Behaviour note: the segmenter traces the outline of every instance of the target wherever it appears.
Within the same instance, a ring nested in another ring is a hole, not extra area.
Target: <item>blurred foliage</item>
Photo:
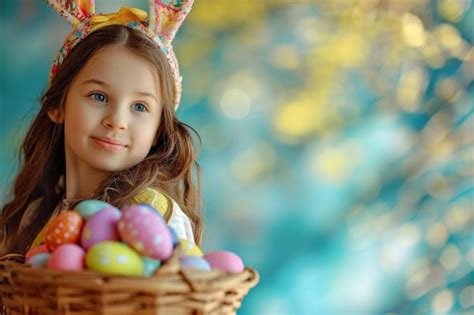
[[[204,250],[226,248],[241,254],[247,264],[261,272],[261,283],[245,298],[241,314],[474,314],[474,266],[473,147],[474,9],[470,0],[286,0],[196,0],[192,11],[174,43],[184,78],[183,104],[177,115],[197,130],[204,141],[199,161],[202,167],[205,223]],[[1,94],[4,152],[17,145],[17,118],[29,108],[46,82],[50,61],[67,31],[62,21],[34,0],[5,5],[4,28],[1,32],[3,64]],[[115,10],[123,3],[146,9],[146,1],[97,1],[105,12]],[[2,178],[11,178],[12,156],[2,155]],[[29,39],[39,55],[17,55]],[[5,106],[13,100],[20,101],[19,107]],[[13,28],[20,30],[14,34],[6,33]]]

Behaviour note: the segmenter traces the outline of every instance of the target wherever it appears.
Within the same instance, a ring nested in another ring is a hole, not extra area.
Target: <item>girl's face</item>
[[[144,58],[137,55],[126,47],[114,45],[105,47],[91,57],[72,82],[66,98],[63,118],[50,113],[52,120],[64,122],[66,163],[67,169],[73,167],[78,174],[91,171],[112,172],[129,168],[141,162],[148,154],[152,145],[156,144],[156,135],[162,111],[162,101],[159,78],[154,66]]]

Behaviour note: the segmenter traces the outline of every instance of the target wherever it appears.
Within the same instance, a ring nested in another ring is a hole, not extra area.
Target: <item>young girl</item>
[[[105,15],[94,14],[94,0],[48,0],[49,4],[75,28],[66,39],[53,64],[48,87],[41,98],[41,108],[30,126],[22,145],[23,163],[14,183],[12,199],[4,205],[0,217],[0,255],[11,253],[25,254],[28,249],[43,242],[42,233],[48,221],[62,211],[71,209],[80,201],[86,199],[100,199],[119,208],[131,203],[149,203],[161,212],[180,237],[201,244],[201,203],[198,166],[190,132],[192,128],[178,120],[174,113],[180,102],[181,82],[177,62],[171,46],[172,39],[191,8],[193,0],[149,0],[149,13],[133,8],[121,8],[119,12]]]

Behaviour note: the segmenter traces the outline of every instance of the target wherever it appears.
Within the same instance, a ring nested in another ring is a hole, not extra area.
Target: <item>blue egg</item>
[[[173,246],[174,249],[179,243],[179,238],[175,230],[169,225],[167,225],[170,232]]]
[[[111,205],[103,201],[94,199],[90,199],[82,201],[78,204],[77,204],[74,210],[80,214],[82,218],[87,219],[100,210],[104,208],[116,208]]]
[[[211,267],[209,263],[202,257],[198,256],[181,256],[180,258],[181,264],[183,268],[196,269],[206,271],[211,271]]]
[[[152,276],[155,272],[160,266],[161,264],[160,260],[155,259],[148,257],[142,257],[144,268],[144,275],[147,276]]]
[[[51,255],[50,253],[40,253],[31,257],[26,263],[32,265],[32,267],[37,268],[44,268],[46,267],[48,262]]]

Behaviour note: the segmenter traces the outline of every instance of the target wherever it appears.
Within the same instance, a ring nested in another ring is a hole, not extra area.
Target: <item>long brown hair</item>
[[[41,96],[41,108],[28,130],[21,146],[21,167],[13,186],[11,200],[5,204],[0,215],[0,243],[5,247],[0,249],[0,253],[8,253],[12,252],[24,254],[35,237],[53,214],[54,210],[65,194],[65,188],[57,185],[65,170],[64,130],[63,125],[52,122],[48,116],[48,112],[55,110],[62,114],[67,93],[73,79],[90,58],[100,49],[108,45],[120,45],[128,48],[149,61],[156,67],[159,77],[164,104],[160,125],[157,132],[158,144],[152,147],[147,157],[140,163],[126,170],[115,172],[103,181],[92,198],[103,200],[119,208],[127,204],[131,198],[146,187],[155,187],[161,189],[177,202],[192,222],[195,241],[200,245],[202,229],[200,178],[200,171],[196,156],[191,130],[200,142],[200,137],[194,129],[178,120],[175,114],[173,101],[175,90],[170,69],[164,55],[155,43],[138,31],[125,26],[113,25],[97,30],[81,41],[63,62],[48,88]],[[28,205],[39,198],[40,202],[28,226],[19,227]]]

